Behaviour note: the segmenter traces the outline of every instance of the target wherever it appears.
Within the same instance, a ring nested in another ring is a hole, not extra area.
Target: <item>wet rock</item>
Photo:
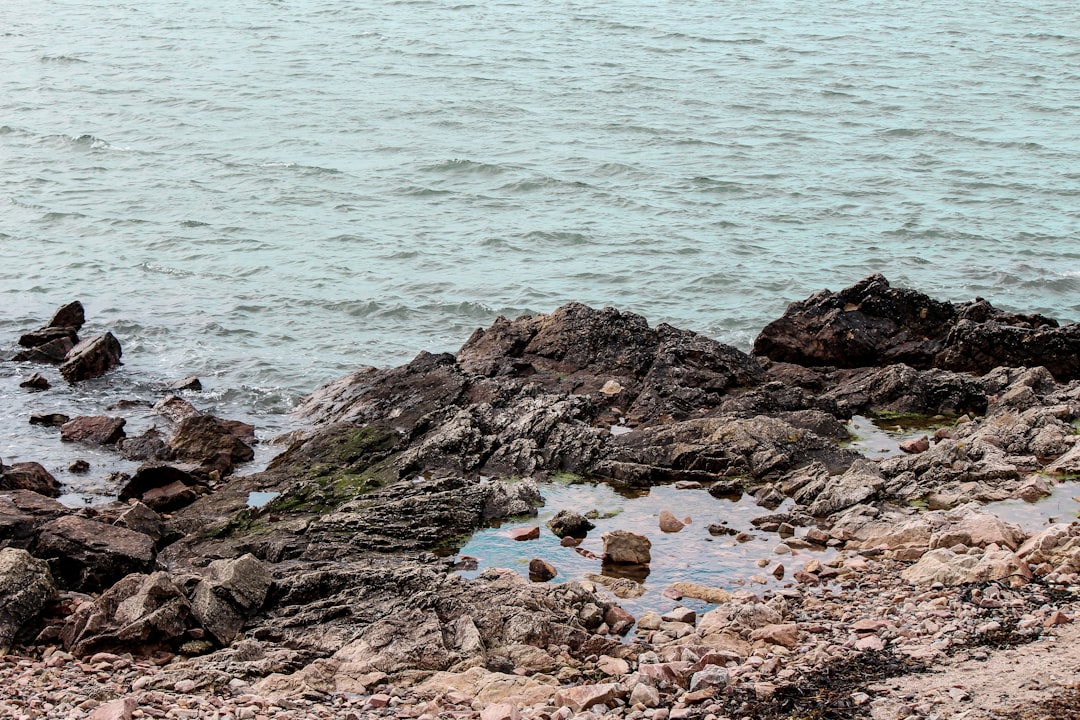
[[[547,524],[552,533],[561,538],[566,537],[583,538],[587,536],[588,531],[595,528],[595,524],[582,515],[573,511],[563,509],[557,512]]]
[[[74,474],[80,475],[85,474],[90,471],[90,464],[85,460],[81,459],[77,459],[68,467],[68,471]]]
[[[533,558],[529,564],[529,573],[530,579],[539,582],[545,582],[552,579],[557,575],[557,571],[550,563],[538,558]]]
[[[169,445],[176,457],[198,461],[215,456],[219,453],[226,453],[234,462],[247,462],[253,459],[254,455],[253,449],[234,434],[232,425],[212,415],[193,415],[180,421],[174,434],[170,440]]]
[[[623,530],[618,530],[602,534],[603,546],[603,560],[608,563],[638,565],[648,565],[651,561],[651,541],[645,536]]]
[[[919,292],[892,287],[879,273],[837,293],[826,290],[789,306],[781,318],[769,324],[755,340],[754,352],[777,361],[812,366],[860,367],[904,363],[916,368],[938,367],[949,370],[987,372],[998,366],[1023,366],[1036,356],[1060,381],[1075,379],[1080,371],[1080,326],[1070,325],[1060,329],[1055,321],[1039,315],[1020,315],[1001,312],[982,299],[960,304],[938,302]]]
[[[60,413],[37,413],[31,414],[29,422],[34,425],[50,426],[59,427],[70,421],[70,417]]]
[[[127,574],[146,571],[152,567],[156,554],[153,541],[145,535],[120,527],[101,523],[74,516],[63,516],[41,526],[34,548],[34,555],[48,561],[53,574],[60,587],[87,592],[102,591]]]
[[[37,493],[25,490],[0,491],[0,547],[12,547],[29,549],[41,526],[56,518],[71,512],[58,502]]]
[[[117,444],[117,448],[125,459],[137,461],[170,460],[173,454],[167,443],[164,435],[153,426],[139,435],[120,439]]]
[[[101,415],[102,416],[82,416],[74,418],[65,423],[61,427],[61,440],[69,442],[80,442],[88,444],[107,445],[116,443],[125,436],[123,429],[126,423],[126,419]]]
[[[45,377],[38,373],[33,373],[28,379],[20,383],[20,387],[27,388],[33,390],[47,390],[52,386]]]
[[[81,341],[68,352],[59,370],[68,383],[75,383],[100,376],[119,365],[122,352],[120,344],[109,331]]]
[[[666,533],[673,533],[681,531],[684,527],[684,523],[676,517],[669,510],[665,509],[660,511],[659,520],[659,529]]]
[[[512,540],[519,541],[537,540],[540,536],[540,530],[539,526],[531,526],[533,527],[519,528],[510,531],[509,535]]]
[[[167,531],[161,516],[139,501],[131,501],[126,509],[120,512],[112,523],[147,536],[156,544],[166,537]]]
[[[28,490],[49,497],[60,497],[60,483],[43,466],[35,462],[26,462],[0,467],[0,490]]]
[[[7,655],[13,641],[26,626],[36,619],[44,607],[56,595],[56,588],[46,563],[33,557],[23,549],[3,548],[0,552],[0,656]]]
[[[153,405],[153,411],[157,414],[162,416],[174,423],[178,424],[190,417],[196,416],[201,414],[190,401],[176,395],[169,395]]]
[[[31,362],[44,364],[61,365],[70,352],[76,345],[66,333],[61,333],[60,336],[38,345],[18,352],[13,356],[13,360],[21,362]]]
[[[76,331],[80,330],[85,322],[85,311],[81,302],[77,300],[69,303],[57,309],[46,326],[48,328],[71,328]]]
[[[185,378],[171,382],[168,386],[170,390],[185,391],[202,391],[202,384],[199,378],[195,376],[190,376]]]
[[[193,475],[177,467],[160,463],[150,463],[140,466],[123,487],[118,496],[120,500],[140,499],[154,511],[166,512],[186,506],[198,498],[201,484]]]
[[[813,499],[806,512],[816,517],[823,517],[865,501],[880,493],[886,485],[885,479],[879,475],[876,467],[865,461],[859,461],[843,474],[829,479]],[[804,496],[799,499],[804,502],[808,499]]]
[[[899,445],[900,450],[910,454],[925,452],[930,446],[929,438],[926,435],[919,438],[903,441]]]

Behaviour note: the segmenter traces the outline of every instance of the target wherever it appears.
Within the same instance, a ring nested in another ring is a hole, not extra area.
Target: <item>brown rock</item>
[[[529,575],[532,580],[541,582],[545,582],[552,579],[557,575],[557,571],[550,563],[538,558],[533,558],[529,564]]]
[[[90,469],[90,464],[85,460],[81,459],[77,459],[68,467],[68,471],[74,474],[79,474],[79,475],[87,473]]]
[[[582,538],[586,537],[588,531],[594,529],[595,525],[581,514],[564,509],[557,512],[547,524],[553,534],[561,538],[567,537]]]
[[[916,439],[912,439],[905,441],[899,442],[899,448],[903,451],[910,454],[915,454],[924,452],[928,450],[931,445],[927,436],[923,436]]]
[[[792,623],[785,624],[771,624],[752,631],[750,638],[753,641],[763,641],[769,644],[777,645],[781,645],[790,649],[798,646],[798,628],[796,624]]]
[[[673,515],[671,511],[665,509],[660,511],[659,520],[659,527],[661,531],[668,533],[673,533],[681,531],[685,524]]]
[[[7,490],[26,490],[50,497],[58,497],[60,493],[60,484],[41,464],[34,462],[25,462],[3,467],[0,473],[0,489]]]
[[[138,708],[137,700],[131,697],[113,700],[105,703],[97,707],[90,715],[88,720],[132,720],[134,711]]]
[[[673,661],[673,662],[649,664],[639,664],[638,671],[640,675],[662,682],[682,687],[686,687],[692,674],[693,663],[686,661]]]
[[[73,383],[100,376],[120,364],[122,352],[120,344],[112,334],[108,332],[82,340],[68,352],[60,368],[60,372],[68,382]]]
[[[629,631],[635,623],[635,617],[625,610],[617,606],[612,606],[605,612],[604,621],[609,627],[612,633],[616,635],[622,635]]]
[[[38,616],[45,604],[55,596],[56,588],[46,563],[30,556],[24,549],[4,548],[0,550],[0,656],[7,654],[12,642],[21,630]]]
[[[509,536],[512,540],[519,541],[526,541],[539,539],[540,534],[540,530],[539,526],[534,526],[530,527],[513,529],[509,531]]]
[[[71,419],[69,416],[59,413],[35,413],[30,416],[29,422],[33,425],[51,426],[58,427],[66,423]]]
[[[71,328],[75,331],[80,330],[85,322],[85,311],[83,306],[80,301],[76,300],[57,309],[47,325],[50,328]]]
[[[495,703],[488,705],[481,710],[480,715],[480,720],[520,720],[521,716],[519,711],[515,705],[510,703]]]
[[[195,376],[191,376],[169,383],[169,389],[174,390],[202,391],[202,385],[200,379]]]
[[[555,706],[565,706],[576,712],[591,708],[596,704],[607,705],[624,694],[624,688],[614,683],[607,683],[595,685],[585,685],[563,689],[555,694],[554,702]]]
[[[1055,610],[1048,616],[1044,622],[1044,627],[1049,627],[1071,623],[1073,619],[1060,610]]]
[[[179,468],[161,463],[149,463],[141,465],[121,490],[118,496],[120,500],[141,499],[149,506],[157,510],[165,509],[150,502],[146,502],[145,497],[150,491],[176,484],[191,487],[199,484],[196,478],[189,473]]]
[[[25,348],[40,348],[56,341],[64,341],[70,350],[78,341],[77,329],[69,327],[46,327],[23,334],[19,340],[19,345]]]
[[[47,523],[40,529],[34,555],[48,560],[54,576],[61,587],[86,592],[94,592],[107,588],[129,573],[146,572],[152,567],[156,554],[153,541],[145,535],[120,527],[101,523],[74,516],[63,516]]]
[[[246,462],[252,460],[255,454],[252,448],[234,435],[227,423],[212,415],[194,415],[186,418],[180,422],[170,442],[170,446],[177,457],[199,461],[216,456],[219,453],[225,453],[236,462]]]
[[[79,416],[61,425],[61,440],[71,442],[81,442],[89,444],[114,444],[126,435],[123,429],[126,423],[125,419],[106,416]]]
[[[618,530],[602,534],[603,546],[603,558],[605,562],[631,564],[646,565],[651,562],[651,542],[647,537],[624,530]]]
[[[153,406],[153,411],[158,414],[177,424],[190,417],[196,416],[201,414],[192,403],[185,399],[176,395],[168,395]]]
[[[20,387],[36,390],[45,390],[50,388],[51,386],[49,382],[45,377],[38,373],[33,373],[28,379],[20,383]]]
[[[172,458],[172,453],[163,434],[153,426],[140,435],[131,437],[126,437],[118,441],[117,447],[124,459],[141,461],[152,460],[168,460]]]

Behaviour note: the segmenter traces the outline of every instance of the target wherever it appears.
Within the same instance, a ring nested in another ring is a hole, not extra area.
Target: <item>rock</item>
[[[926,435],[918,438],[904,441],[898,444],[901,451],[911,454],[924,452],[928,450],[930,446],[929,438]]]
[[[140,499],[150,508],[159,512],[166,512],[183,507],[195,501],[199,495],[199,482],[193,475],[176,467],[160,463],[151,463],[141,465],[120,491],[119,500]]]
[[[83,306],[80,301],[76,300],[62,306],[56,310],[46,327],[51,328],[71,328],[76,332],[82,328],[85,322],[85,311]]]
[[[633,615],[618,606],[612,606],[605,611],[604,621],[609,627],[613,635],[623,635],[631,629],[635,622]]]
[[[777,361],[811,366],[828,365],[840,367],[876,366],[903,363],[920,369],[935,367],[959,371],[987,372],[999,366],[1013,367],[1027,365],[1034,356],[1061,382],[1077,378],[1080,368],[1080,326],[1072,325],[1059,328],[1054,320],[1038,315],[1021,315],[1001,312],[982,299],[960,304],[938,302],[917,291],[892,288],[883,275],[875,274],[838,293],[826,290],[789,306],[782,317],[766,326],[754,342],[754,352]]]
[[[173,455],[172,450],[168,447],[165,436],[155,427],[151,427],[139,436],[121,438],[117,443],[117,448],[125,459],[137,461],[163,461],[170,460]]]
[[[883,640],[876,635],[869,635],[858,639],[855,643],[855,649],[865,652],[882,652],[885,648],[885,644]]]
[[[0,490],[28,490],[49,497],[60,497],[60,483],[43,466],[35,462],[27,462],[23,463],[17,463],[0,468]]]
[[[965,507],[943,515],[943,526],[930,537],[928,548],[948,548],[959,544],[971,547],[1003,546],[1015,551],[1028,537],[1018,525],[1001,520],[998,516],[969,507]]]
[[[539,526],[533,526],[529,527],[512,529],[509,533],[509,537],[515,541],[524,541],[535,540],[540,537],[540,530]]]
[[[123,429],[126,423],[126,419],[100,415],[102,416],[81,416],[72,419],[61,426],[61,440],[69,442],[82,442],[88,444],[108,445],[117,443],[125,434]]]
[[[68,470],[70,473],[79,475],[86,474],[90,469],[90,465],[86,460],[78,459],[69,464]]]
[[[0,491],[0,545],[30,550],[40,528],[51,520],[71,512],[57,501],[34,492],[23,490]]]
[[[603,546],[603,556],[604,562],[620,564],[647,565],[651,562],[651,542],[647,537],[624,530],[618,530],[602,534]]]
[[[786,624],[770,624],[752,631],[750,635],[751,641],[763,641],[769,644],[776,645],[780,645],[790,649],[798,646],[798,628],[796,624],[792,623]]]
[[[128,652],[147,652],[155,649],[173,647],[185,638],[187,631],[195,625],[188,600],[166,572],[155,572],[149,575],[137,574],[127,575],[92,602],[83,604],[67,619],[61,632],[61,639],[65,648],[77,656],[86,656],[103,651]]]
[[[660,706],[660,695],[658,690],[653,686],[639,681],[634,687],[630,697],[631,704],[640,704],[648,708],[654,708]]]
[[[731,594],[722,588],[708,586],[698,583],[687,581],[680,581],[672,584],[669,588],[681,596],[701,600],[708,603],[719,604],[728,602],[731,598]]]
[[[508,703],[497,703],[485,706],[480,713],[480,720],[520,720],[521,714],[515,705]]]
[[[552,579],[557,575],[557,571],[550,563],[538,558],[533,558],[529,564],[529,573],[530,579],[540,582],[545,582]]]
[[[176,390],[181,391],[185,390],[192,391],[202,391],[202,384],[199,378],[195,376],[190,376],[185,378],[171,382],[168,386],[170,390]]]
[[[156,555],[153,541],[145,535],[120,527],[101,523],[74,516],[63,516],[49,522],[40,528],[34,553],[38,557],[48,560],[53,575],[60,587],[87,592],[104,590],[128,573],[145,572],[151,568]]]
[[[33,373],[28,379],[20,383],[20,387],[27,388],[33,390],[47,390],[52,386],[45,377],[38,373]]]
[[[176,395],[168,395],[153,406],[153,411],[158,414],[177,424],[190,417],[196,416],[201,414],[192,403],[185,399]]]
[[[167,531],[164,522],[160,516],[143,503],[136,501],[131,501],[127,508],[118,515],[112,524],[122,527],[147,536],[156,544],[166,537]]]
[[[56,588],[46,562],[33,558],[25,549],[3,548],[0,552],[0,656],[6,655],[19,632],[38,617],[44,607],[56,595]]]
[[[132,720],[134,711],[138,708],[138,701],[133,697],[121,698],[107,702],[94,709],[87,720]]]
[[[169,444],[176,457],[198,461],[213,457],[219,453],[224,453],[235,462],[248,462],[254,458],[254,452],[251,447],[235,436],[229,423],[211,415],[194,415],[181,420]]]
[[[693,692],[701,690],[712,689],[721,690],[727,687],[730,683],[730,677],[728,672],[725,668],[714,665],[709,665],[701,670],[693,674],[690,681],[689,690]]]
[[[71,420],[69,416],[59,413],[35,413],[30,415],[29,423],[33,425],[52,426],[59,427]]]
[[[1031,570],[1025,562],[1008,550],[988,550],[981,555],[958,554],[948,549],[941,548],[927,552],[921,557],[918,562],[902,571],[901,578],[914,585],[930,585],[934,583],[940,583],[946,586],[953,586],[973,582],[984,582],[1008,579],[1012,582],[1023,583],[1031,579],[1032,575]]]
[[[555,516],[547,523],[553,534],[561,538],[566,537],[585,538],[589,530],[595,529],[595,525],[581,514],[564,509],[557,512]]]
[[[692,609],[679,606],[666,613],[661,616],[663,621],[672,622],[686,623],[692,625],[696,623],[696,612]]]
[[[882,491],[886,484],[885,479],[878,474],[878,469],[866,461],[860,460],[841,476],[834,476],[827,481],[810,503],[807,512],[814,517],[824,517],[866,501]],[[804,497],[800,499],[804,502],[810,498]]]
[[[68,352],[59,371],[70,384],[100,376],[120,364],[121,350],[120,344],[111,333],[107,332],[81,341]]]
[[[591,708],[596,705],[608,705],[617,698],[624,695],[624,691],[615,682],[595,685],[584,685],[563,689],[555,694],[554,701],[555,706],[566,706],[576,713]]]
[[[669,533],[673,533],[681,531],[684,527],[684,523],[675,517],[673,513],[666,509],[662,509],[659,515],[659,529],[664,532]]]
[[[249,553],[241,557],[230,560],[216,560],[209,565],[207,575],[198,582],[190,599],[192,612],[202,626],[210,632],[223,645],[228,645],[240,630],[245,619],[261,608],[271,584],[270,572],[262,562]]]
[[[39,345],[16,353],[12,359],[18,362],[31,362],[44,364],[61,365],[76,344],[64,332],[61,336]]]
[[[598,658],[596,665],[598,670],[609,676],[621,676],[630,673],[630,665],[626,660],[605,655],[603,655]]]
[[[19,345],[25,348],[39,348],[62,340],[69,348],[74,346],[78,341],[77,330],[71,327],[46,327],[23,334],[19,340]]]

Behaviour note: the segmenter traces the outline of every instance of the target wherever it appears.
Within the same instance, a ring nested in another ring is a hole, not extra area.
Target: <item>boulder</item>
[[[35,390],[44,390],[48,389],[52,386],[47,379],[39,373],[33,373],[27,380],[20,382],[20,387]]]
[[[533,526],[529,527],[512,529],[509,533],[510,538],[515,541],[526,541],[535,540],[540,537],[540,530],[539,526]]]
[[[190,501],[177,504],[168,500],[171,496],[175,502],[178,497],[177,485],[181,488],[192,488],[200,484],[193,475],[177,467],[161,463],[148,463],[139,467],[120,491],[118,496],[120,500],[140,499],[153,509],[159,511],[167,511],[188,504],[198,497],[198,493],[192,489]],[[161,490],[170,487],[174,489],[166,493],[155,493],[151,501],[147,501],[146,495],[154,490]]]
[[[176,395],[168,395],[153,406],[153,411],[158,414],[177,424],[190,417],[199,415],[201,414],[190,401]]]
[[[1021,584],[1031,579],[1032,574],[1027,564],[1009,550],[988,550],[982,555],[958,554],[946,548],[939,548],[926,553],[913,565],[905,569],[901,574],[903,579],[914,585],[928,585],[939,582],[947,586],[953,586],[966,583],[994,581],[1008,579],[1012,582]]]
[[[959,304],[936,301],[917,291],[893,288],[883,276],[877,273],[839,292],[822,291],[807,299],[790,304],[782,317],[766,326],[755,341],[754,352],[777,361],[812,366],[827,365],[841,367],[880,366],[902,363],[921,369],[936,367],[949,370],[985,373],[999,366],[1013,367],[1030,365],[1034,357],[1062,383],[1080,377],[1080,326],[1072,324],[1059,328],[1056,321],[1037,314],[1025,315],[1002,312],[981,299]]]
[[[198,622],[223,645],[228,645],[243,626],[244,620],[260,609],[265,600],[272,581],[269,570],[262,562],[249,553],[238,558],[229,560],[222,559],[211,562],[204,578],[197,583],[190,598],[192,611]]]
[[[57,340],[66,340],[72,348],[78,341],[77,329],[70,327],[46,327],[23,334],[19,340],[19,345],[25,348],[37,348],[53,342]]]
[[[74,342],[66,334],[62,335],[42,344],[19,351],[13,356],[13,360],[21,362],[31,362],[44,364],[61,365],[75,346]]]
[[[615,683],[606,683],[595,685],[582,685],[561,690],[555,694],[554,705],[568,707],[575,713],[591,708],[596,705],[607,706],[617,698],[624,697],[626,693],[625,687]]]
[[[602,535],[603,545],[603,558],[605,563],[647,565],[651,562],[651,541],[645,536],[625,530],[617,530]]]
[[[545,582],[554,578],[557,574],[556,569],[549,563],[539,558],[533,558],[529,564],[529,573],[530,579],[540,582]]]
[[[120,344],[109,331],[81,341],[68,352],[59,371],[70,384],[100,376],[119,365],[122,352]]]
[[[62,306],[56,310],[46,327],[51,328],[71,328],[76,332],[81,329],[85,322],[85,311],[81,302],[77,300]]]
[[[61,413],[34,413],[30,415],[29,423],[33,425],[38,425],[50,427],[60,427],[70,421],[70,417]]]
[[[52,520],[71,512],[55,500],[25,489],[13,491],[0,491],[0,547],[13,547],[27,549],[31,547],[40,527]]]
[[[563,509],[557,512],[547,524],[552,533],[561,538],[564,537],[585,538],[589,530],[595,529],[595,524],[580,514],[573,511]]]
[[[117,443],[125,434],[123,429],[126,423],[125,418],[120,418],[101,415],[99,416],[82,416],[74,418],[65,423],[61,427],[61,440],[69,442],[82,442],[88,444],[104,445]]]
[[[177,458],[199,461],[224,453],[235,462],[248,462],[254,458],[254,450],[234,434],[232,426],[227,422],[211,415],[192,415],[180,421],[170,441],[169,445]]]
[[[665,509],[660,511],[658,524],[660,530],[666,533],[675,533],[681,531],[685,526],[683,522],[679,519],[669,510]]]
[[[187,631],[196,625],[191,615],[190,605],[182,590],[166,572],[155,572],[148,575],[135,573],[125,576],[92,602],[81,605],[66,621],[61,633],[61,639],[66,649],[76,656],[82,657],[105,651],[147,654],[157,649],[173,649],[187,637]]]
[[[56,588],[46,562],[33,557],[23,549],[3,548],[0,552],[0,656],[7,655],[12,643],[22,629],[37,618],[44,607],[56,594]]]
[[[69,515],[57,518],[40,527],[34,550],[35,556],[48,560],[54,576],[61,587],[87,593],[105,589],[127,574],[148,571],[153,565],[156,555],[153,541],[148,536],[120,527]]]
[[[35,462],[26,462],[0,467],[0,490],[27,490],[54,498],[60,496],[60,483],[43,466]]]
[[[124,459],[138,461],[170,460],[173,454],[167,443],[165,436],[155,427],[151,427],[139,436],[121,438],[117,443],[117,447]]]
[[[170,390],[177,390],[181,391],[185,390],[192,391],[202,391],[202,384],[199,378],[195,376],[189,376],[182,379],[170,382],[168,386]]]

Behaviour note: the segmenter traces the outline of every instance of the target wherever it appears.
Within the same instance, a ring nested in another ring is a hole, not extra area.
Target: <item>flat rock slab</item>
[[[82,416],[74,418],[65,423],[61,427],[61,440],[71,442],[81,442],[89,444],[106,445],[114,444],[126,435],[123,429],[126,423],[125,419],[101,415],[99,416]]]

